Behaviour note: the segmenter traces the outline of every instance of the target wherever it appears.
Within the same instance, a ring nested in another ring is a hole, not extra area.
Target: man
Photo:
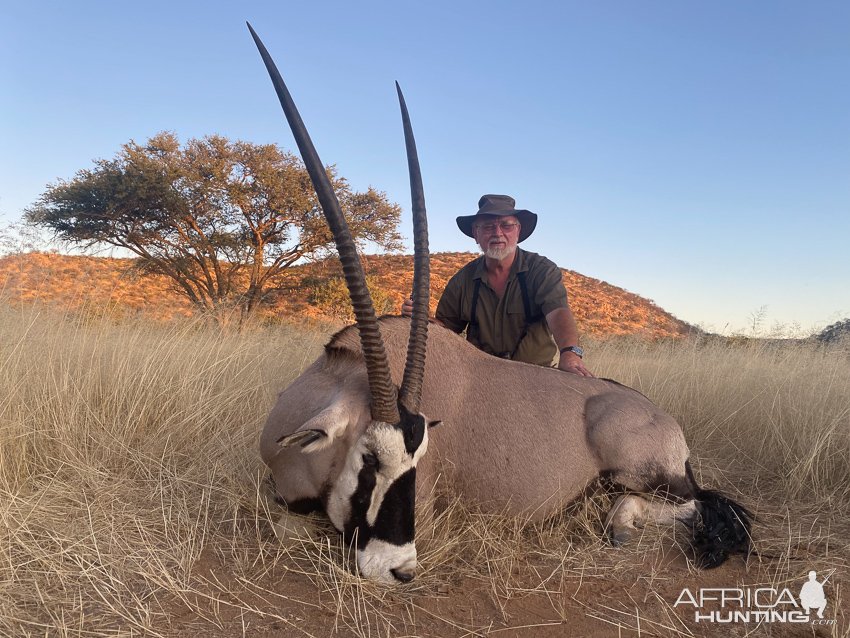
[[[484,254],[461,269],[448,283],[438,304],[436,322],[458,333],[466,329],[468,340],[482,350],[496,356],[547,366],[552,365],[556,354],[560,354],[558,365],[560,369],[583,376],[593,377],[582,362],[583,351],[578,345],[578,330],[569,306],[560,270],[547,258],[518,248],[517,244],[528,238],[536,227],[537,215],[529,211],[515,208],[515,200],[509,196],[488,194],[481,197],[478,211],[473,215],[457,217],[457,224],[462,232],[476,241]],[[413,304],[408,298],[402,306],[402,315],[410,316]]]

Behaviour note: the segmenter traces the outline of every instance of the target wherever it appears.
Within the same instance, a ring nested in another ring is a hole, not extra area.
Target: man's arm
[[[550,260],[544,257],[537,261],[534,280],[535,294],[535,301],[540,307],[559,350],[569,346],[577,346],[579,342],[577,325],[569,306],[566,289],[564,285],[562,271]],[[560,355],[558,368],[582,376],[593,377],[584,365],[581,358],[573,352],[567,352]]]
[[[578,331],[576,323],[569,306],[554,309],[545,315],[548,326],[553,335],[559,350],[566,347],[578,345]],[[560,355],[558,368],[582,376],[591,377],[595,376],[584,366],[582,359],[573,352],[566,352]]]

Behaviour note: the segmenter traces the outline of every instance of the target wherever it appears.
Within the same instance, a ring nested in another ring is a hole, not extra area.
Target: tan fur
[[[637,392],[607,381],[581,377],[558,370],[495,358],[474,348],[461,337],[437,325],[430,324],[421,411],[430,420],[440,420],[444,423],[431,431],[429,450],[417,467],[417,493],[429,493],[438,474],[465,501],[486,510],[525,514],[538,521],[560,510],[602,472],[608,472],[616,482],[644,492],[658,476],[683,476],[688,450],[678,423]],[[261,455],[272,470],[280,494],[287,500],[321,496],[340,473],[348,449],[370,422],[365,367],[359,355],[360,346],[356,328],[350,327],[334,336],[323,355],[280,395],[261,436]],[[295,447],[282,450],[276,443],[280,437],[293,432],[337,400],[347,402],[350,418],[345,433],[327,449],[307,455]],[[409,319],[385,316],[379,321],[394,383],[401,381],[409,331]]]

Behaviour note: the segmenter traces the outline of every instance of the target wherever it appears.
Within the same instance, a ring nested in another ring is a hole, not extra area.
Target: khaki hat
[[[515,208],[515,199],[506,195],[486,194],[481,197],[478,203],[479,209],[474,215],[456,217],[456,221],[459,228],[465,235],[474,238],[472,230],[473,224],[484,216],[505,216],[512,215],[517,217],[521,225],[518,243],[523,241],[529,237],[535,229],[537,221],[537,215],[527,210]]]

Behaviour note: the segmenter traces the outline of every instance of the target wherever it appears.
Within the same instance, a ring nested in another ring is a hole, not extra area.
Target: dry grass
[[[611,498],[600,492],[580,501],[559,519],[531,526],[507,517],[481,515],[456,502],[438,515],[432,538],[420,538],[421,572],[410,586],[387,588],[357,579],[349,549],[329,530],[282,547],[270,529],[279,511],[261,488],[264,472],[256,452],[257,434],[277,392],[317,355],[326,336],[289,326],[227,334],[198,323],[162,324],[82,320],[36,310],[0,310],[0,636],[244,635],[471,636],[565,635],[704,635],[672,605],[682,586],[753,584],[796,587],[807,569],[836,570],[829,604],[838,623],[815,635],[848,636],[846,602],[848,555],[846,512],[850,502],[850,416],[850,359],[845,351],[801,347],[729,347],[715,344],[616,342],[594,344],[590,364],[598,372],[636,386],[677,416],[686,428],[703,482],[731,491],[758,512],[757,555],[744,567],[714,576],[693,572],[683,559],[675,530],[648,530],[640,541],[614,552],[600,531]],[[718,635],[746,635],[745,627],[726,628]],[[786,635],[775,625],[756,635]]]
[[[643,392],[681,422],[691,447],[700,457],[729,470],[755,481],[747,490],[777,492],[789,498],[816,502],[843,503],[850,501],[850,348],[818,346],[808,342],[684,340],[653,343],[631,339],[603,342],[591,348],[594,368],[600,376],[610,376]]]

